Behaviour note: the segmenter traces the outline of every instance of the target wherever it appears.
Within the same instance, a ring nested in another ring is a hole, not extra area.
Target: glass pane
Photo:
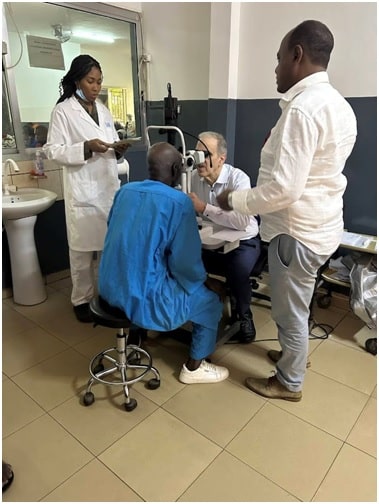
[[[11,2],[5,10],[9,37],[9,52],[15,78],[21,124],[23,130],[25,147],[37,147],[46,143],[46,136],[51,112],[59,97],[59,89],[60,81],[69,69],[72,60],[79,54],[89,54],[100,63],[103,73],[103,90],[99,97],[109,108],[114,118],[120,136],[127,132],[127,136],[140,136],[139,101],[138,79],[136,61],[138,61],[135,37],[135,23],[121,20],[90,12],[85,12],[64,6],[43,3]],[[63,65],[55,64],[54,56],[58,58],[61,51]],[[85,4],[80,5],[85,9]]]

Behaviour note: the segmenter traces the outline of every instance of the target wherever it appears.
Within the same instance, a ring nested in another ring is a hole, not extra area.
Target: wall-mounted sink
[[[7,234],[11,262],[13,297],[15,303],[23,305],[34,305],[43,302],[47,297],[46,287],[41,272],[34,240],[34,228],[38,214],[49,208],[56,200],[57,194],[48,190],[37,188],[22,188],[17,191],[7,194],[3,194],[2,201],[2,211],[3,221]]]
[[[11,220],[34,216],[42,212],[51,206],[56,200],[57,194],[51,191],[39,188],[20,188],[19,190],[8,195],[3,195],[2,200],[2,213],[3,219],[11,219]]]

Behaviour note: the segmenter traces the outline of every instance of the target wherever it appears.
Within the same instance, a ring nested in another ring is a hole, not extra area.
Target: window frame
[[[139,62],[143,51],[142,34],[142,25],[140,13],[103,3],[93,2],[46,2],[47,4],[54,5],[89,13],[112,18],[121,21],[133,23],[135,32],[135,38],[131,37],[132,51],[132,55],[135,43],[137,62],[132,58],[133,87],[136,127],[138,123],[141,138],[141,147],[145,141],[144,132],[146,128],[146,122],[144,110],[144,103],[141,97],[143,93],[142,85],[139,72]],[[23,139],[24,139],[22,128],[17,93],[15,83],[15,74],[13,68],[9,68],[4,71],[4,76],[7,83],[7,91],[11,116],[16,140],[16,149],[3,149],[2,154],[2,161],[11,156],[14,160],[19,161],[31,159],[38,148],[25,148]],[[2,55],[2,62],[6,69],[10,64],[8,52],[7,53]],[[7,40],[4,40],[7,46],[9,42],[6,34]]]

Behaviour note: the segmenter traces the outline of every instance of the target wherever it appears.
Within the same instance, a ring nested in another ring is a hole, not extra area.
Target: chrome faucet
[[[3,194],[5,195],[9,195],[11,190],[12,191],[16,191],[17,187],[14,185],[8,184],[8,177],[11,175],[12,171],[12,167],[14,172],[19,172],[20,170],[18,166],[14,160],[10,158],[7,158],[3,164],[3,171],[2,175],[3,179]],[[6,180],[5,184],[4,180]]]

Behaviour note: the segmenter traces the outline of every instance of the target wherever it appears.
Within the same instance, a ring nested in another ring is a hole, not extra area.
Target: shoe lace
[[[207,360],[203,360],[202,363],[202,368],[207,371],[214,372],[218,371],[217,370],[217,366],[211,363],[206,361]]]

